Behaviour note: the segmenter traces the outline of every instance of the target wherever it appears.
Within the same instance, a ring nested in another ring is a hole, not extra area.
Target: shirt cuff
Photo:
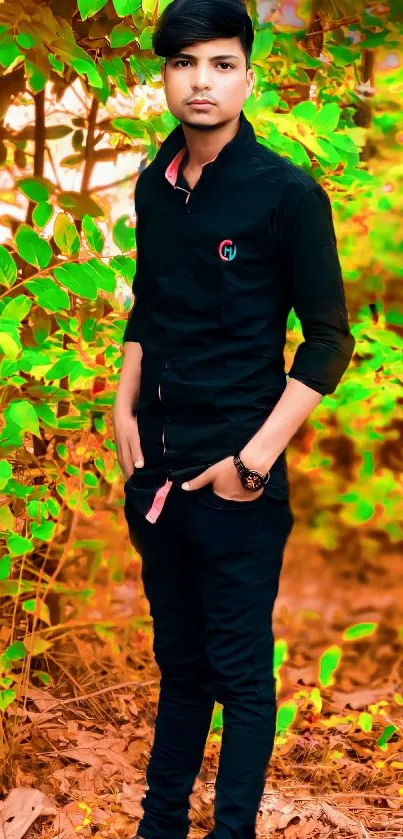
[[[322,395],[332,394],[342,378],[350,363],[356,342],[350,331],[347,335],[339,336],[337,348],[325,343],[317,341],[306,341],[299,345],[295,354],[293,362],[288,374],[288,378],[295,378]]]

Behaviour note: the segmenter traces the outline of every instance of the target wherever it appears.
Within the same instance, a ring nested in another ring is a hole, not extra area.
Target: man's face
[[[246,58],[238,38],[217,39],[190,45],[173,57],[168,58],[162,69],[162,75],[168,108],[173,115],[186,126],[198,130],[208,130],[221,125],[237,117],[243,108],[244,103],[253,90],[254,76],[252,69],[246,70]],[[190,104],[193,99],[208,99],[213,104],[207,105]]]

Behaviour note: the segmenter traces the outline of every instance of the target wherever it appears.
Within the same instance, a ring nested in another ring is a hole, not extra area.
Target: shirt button
[[[164,365],[166,370],[171,368],[171,362],[167,361],[166,361]]]

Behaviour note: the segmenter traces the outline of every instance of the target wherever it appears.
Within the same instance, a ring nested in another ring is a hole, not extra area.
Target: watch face
[[[260,489],[263,485],[262,477],[257,472],[250,471],[245,478],[244,484],[247,489],[254,490]]]

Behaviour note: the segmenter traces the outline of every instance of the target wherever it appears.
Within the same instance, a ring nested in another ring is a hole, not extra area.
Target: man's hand
[[[233,460],[233,455],[215,463],[195,478],[181,485],[183,489],[190,491],[198,489],[206,485],[211,482],[215,493],[223,498],[227,500],[246,501],[252,501],[264,493],[264,488],[258,491],[251,491],[244,488]]]
[[[133,474],[134,468],[141,468],[145,465],[141,447],[138,429],[137,417],[124,411],[115,408],[113,415],[113,422],[118,460],[126,480]]]

